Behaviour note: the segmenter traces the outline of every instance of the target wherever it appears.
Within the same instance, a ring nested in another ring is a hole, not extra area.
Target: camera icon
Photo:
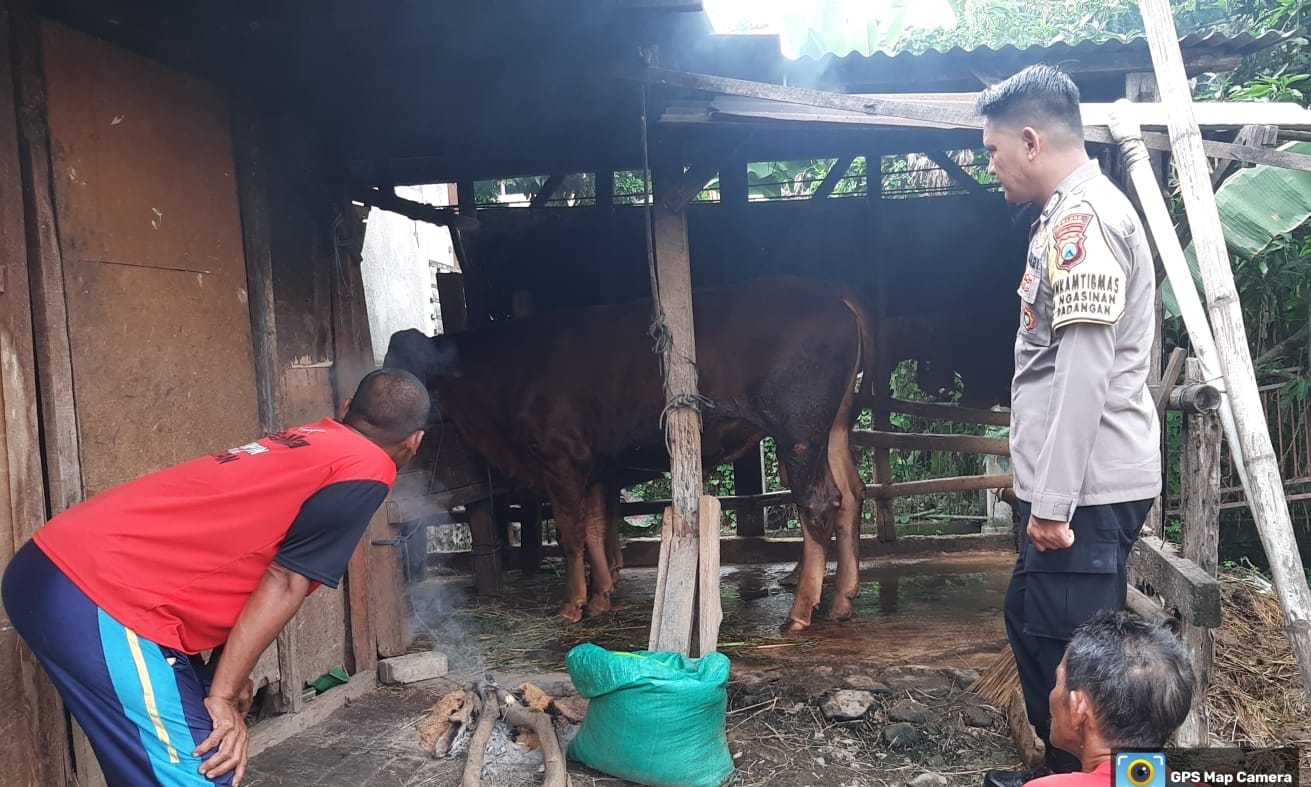
[[[1126,752],[1116,754],[1114,773],[1114,787],[1165,787],[1166,773],[1164,754],[1156,752]]]

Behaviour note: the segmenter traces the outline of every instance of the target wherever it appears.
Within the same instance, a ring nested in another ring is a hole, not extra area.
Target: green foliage
[[[894,47],[899,51],[921,52],[927,49],[945,50],[957,46],[968,49],[984,46],[995,48],[1010,45],[1020,48],[1062,42],[1121,40],[1141,35],[1143,30],[1137,0],[1083,0],[1079,2],[1033,2],[1029,0],[949,0],[957,19],[955,27],[928,30],[910,30]],[[1236,31],[1251,29],[1256,16],[1265,11],[1269,3],[1256,0],[1174,0],[1175,20],[1181,34],[1207,30]]]

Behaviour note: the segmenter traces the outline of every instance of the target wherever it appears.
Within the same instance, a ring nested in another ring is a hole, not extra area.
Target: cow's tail
[[[874,373],[877,366],[877,346],[872,328],[872,324],[868,312],[860,300],[853,295],[847,294],[842,297],[843,302],[855,317],[858,328],[860,345],[858,367],[862,375],[862,379],[859,391],[872,391]],[[853,411],[853,417],[860,411],[858,406]]]

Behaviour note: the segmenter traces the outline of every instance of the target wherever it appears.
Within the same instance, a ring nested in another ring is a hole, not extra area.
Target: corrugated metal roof
[[[844,55],[828,54],[818,59],[807,56],[800,58],[795,62],[826,64],[833,60],[850,61],[884,61],[891,62],[938,57],[966,57],[973,58],[995,56],[999,54],[1032,54],[1077,56],[1091,54],[1105,55],[1126,51],[1147,51],[1146,39],[1141,37],[1101,40],[1087,39],[1070,43],[1059,38],[1048,43],[1018,47],[1009,44],[999,47],[982,46],[967,48],[956,46],[945,50],[932,48],[921,51],[904,51],[893,54],[879,52],[866,56],[853,50]],[[1195,33],[1180,38],[1180,47],[1197,52],[1208,50],[1243,55],[1279,44],[1294,37],[1296,33],[1271,30],[1257,37],[1248,32],[1233,35],[1217,32],[1203,34]]]
[[[807,57],[783,62],[782,73],[788,84],[816,87],[835,84],[858,85],[864,82],[887,83],[889,76],[900,72],[919,75],[936,73],[946,77],[963,72],[986,78],[1003,78],[1025,64],[1040,62],[1068,65],[1072,71],[1093,72],[1115,70],[1116,61],[1137,60],[1150,63],[1150,52],[1145,38],[1138,37],[1129,39],[1087,40],[1072,43],[1059,40],[1044,45],[961,48],[890,54],[882,52],[867,55],[851,52],[844,56],[828,55],[818,59]],[[1233,68],[1241,57],[1282,43],[1296,35],[1290,32],[1269,31],[1257,37],[1247,32],[1231,35],[1216,32],[1184,36],[1179,41],[1191,75]]]

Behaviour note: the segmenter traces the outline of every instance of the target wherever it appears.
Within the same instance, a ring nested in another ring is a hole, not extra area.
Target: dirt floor
[[[725,619],[719,647],[733,661],[726,728],[740,786],[827,785],[978,785],[985,769],[1019,764],[1003,715],[963,690],[1004,646],[1001,606],[1014,556],[1008,553],[969,553],[866,562],[856,618],[848,622],[826,622],[820,609],[815,627],[801,635],[779,635],[777,628],[791,604],[791,594],[777,582],[792,566],[725,567],[721,584]],[[446,678],[412,686],[379,690],[336,712],[326,723],[254,757],[245,784],[269,787],[421,786],[458,784],[465,757],[435,759],[419,750],[417,729],[439,697],[488,673],[505,687],[529,680],[557,698],[574,692],[563,670],[565,652],[578,643],[593,642],[616,651],[645,648],[655,577],[654,569],[625,570],[611,614],[567,627],[553,617],[562,585],[558,576],[509,577],[507,596],[496,600],[471,599],[455,582],[429,581],[413,587],[416,648],[437,648],[449,654],[452,672]],[[541,754],[521,750],[501,731],[490,747],[483,783],[507,787],[541,784]],[[571,782],[576,786],[628,784],[570,762]],[[867,710],[851,720],[829,719],[838,692]]]

